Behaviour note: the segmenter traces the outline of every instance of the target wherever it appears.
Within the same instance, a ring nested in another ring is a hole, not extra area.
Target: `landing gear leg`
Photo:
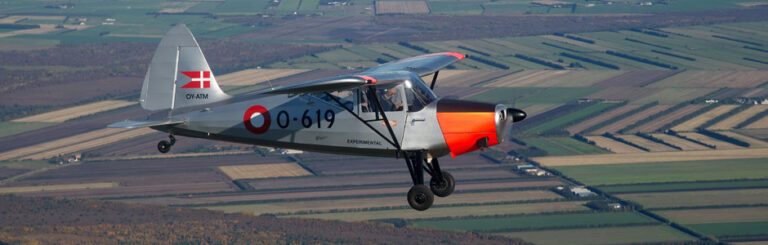
[[[176,140],[174,136],[173,135],[169,135],[169,141],[167,141],[163,140],[159,142],[157,146],[158,150],[162,153],[166,153],[170,151],[171,147],[175,144]]]
[[[424,170],[421,161],[421,155],[413,152],[405,152],[405,159],[414,184],[408,192],[407,199],[410,206],[414,209],[419,211],[423,211],[431,207],[434,201],[434,195],[430,189],[424,185],[423,176]]]

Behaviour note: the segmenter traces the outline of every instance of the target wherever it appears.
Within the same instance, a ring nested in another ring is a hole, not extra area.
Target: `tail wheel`
[[[423,211],[431,207],[434,200],[434,196],[430,189],[422,184],[414,185],[409,191],[407,196],[409,205],[414,209],[419,211]]]
[[[170,142],[163,140],[164,141],[160,141],[157,146],[158,150],[162,153],[166,153],[170,151],[171,147],[172,144]]]
[[[430,188],[433,194],[440,197],[446,197],[450,195],[454,191],[455,185],[455,181],[453,177],[449,172],[441,171],[441,178],[437,178],[433,177],[430,181]]]

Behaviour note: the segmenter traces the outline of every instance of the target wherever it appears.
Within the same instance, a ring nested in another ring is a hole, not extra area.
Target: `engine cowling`
[[[502,104],[495,105],[488,103],[447,99],[438,100],[437,111],[437,117],[439,124],[447,145],[453,157],[470,152],[502,143],[512,123],[525,119],[526,113],[519,109],[509,108]]]

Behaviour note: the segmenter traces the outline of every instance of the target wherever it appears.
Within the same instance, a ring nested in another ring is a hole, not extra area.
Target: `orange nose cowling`
[[[438,102],[437,111],[437,117],[439,124],[447,145],[453,157],[480,149],[479,141],[486,137],[488,138],[488,146],[497,145],[498,141],[495,120],[495,105],[484,103],[444,99]]]

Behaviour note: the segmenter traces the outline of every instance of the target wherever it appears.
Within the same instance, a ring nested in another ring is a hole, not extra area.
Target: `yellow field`
[[[742,208],[722,208],[700,209],[674,210],[662,211],[658,211],[659,214],[678,223],[687,224],[719,223],[740,222],[753,222],[768,221],[768,207],[746,207]]]
[[[531,214],[549,212],[582,211],[589,210],[581,200],[576,202],[558,202],[519,204],[488,205],[474,206],[446,207],[435,206],[424,212],[414,210],[409,208],[403,209],[372,211],[312,214],[300,215],[291,215],[291,217],[342,220],[345,221],[359,221],[392,218],[413,219],[424,218],[447,217],[478,216],[499,215],[526,214]],[[448,200],[452,198],[435,200],[438,205],[444,200]],[[401,202],[405,202],[405,197],[401,197]]]
[[[656,133],[658,134],[651,134],[652,136],[660,139],[666,142],[679,147],[683,149],[684,151],[699,150],[707,150],[711,149],[707,147],[678,137],[666,134],[660,133]]]
[[[616,141],[612,139],[601,136],[586,136],[586,138],[594,142],[598,146],[609,150],[615,153],[635,153],[646,152],[635,147]]]
[[[252,85],[276,79],[309,71],[308,69],[249,69],[231,73],[215,77],[220,86],[243,86]]]
[[[132,129],[121,129],[108,128],[97,130],[65,138],[51,141],[6,152],[0,153],[0,161],[8,160],[27,159],[45,159],[56,156],[60,154],[64,154],[78,152],[107,144],[113,143],[118,141],[148,134],[156,131],[148,128]]]
[[[672,130],[679,131],[691,131],[714,118],[724,114],[740,106],[738,105],[722,105],[715,108],[688,120],[673,127]]]
[[[295,163],[276,163],[274,164],[241,165],[229,166],[222,166],[218,167],[221,171],[234,180],[241,179],[254,179],[261,178],[284,177],[302,176],[311,175],[311,173]]]
[[[768,128],[768,117],[764,117],[744,127],[746,129],[763,129]]]
[[[13,120],[16,122],[62,122],[76,118],[101,112],[112,110],[137,104],[137,102],[124,101],[118,100],[107,100],[68,108],[40,114]]]
[[[722,150],[735,149],[739,149],[744,148],[724,141],[718,140],[702,134],[696,133],[679,133],[679,134],[689,138],[692,139],[697,140],[704,143],[717,146],[716,147],[716,149]]]
[[[616,137],[618,137],[648,149],[652,152],[676,151],[676,149],[670,147],[662,144],[657,143],[647,139],[634,135],[616,135]]]
[[[756,147],[760,148],[764,147],[768,147],[768,142],[763,141],[752,137],[733,132],[727,131],[720,131],[718,133],[731,137],[744,141],[750,144],[750,148]]]
[[[755,105],[745,110],[735,114],[734,115],[723,120],[709,127],[708,129],[713,130],[723,130],[732,129],[738,124],[755,115],[768,109],[768,106],[764,105]]]
[[[704,160],[738,159],[757,158],[768,158],[768,148],[751,148],[743,149],[723,150],[682,151],[668,152],[652,152],[634,153],[612,154],[579,155],[577,156],[559,156],[537,157],[532,159],[547,167],[568,166],[593,165],[610,164],[640,163],[649,162],[689,161]]]
[[[35,186],[13,187],[6,187],[0,188],[0,193],[6,194],[9,193],[15,193],[38,192],[51,191],[74,190],[92,189],[103,188],[111,188],[119,186],[117,183],[107,182],[98,182],[96,183],[72,184],[53,185]]]

